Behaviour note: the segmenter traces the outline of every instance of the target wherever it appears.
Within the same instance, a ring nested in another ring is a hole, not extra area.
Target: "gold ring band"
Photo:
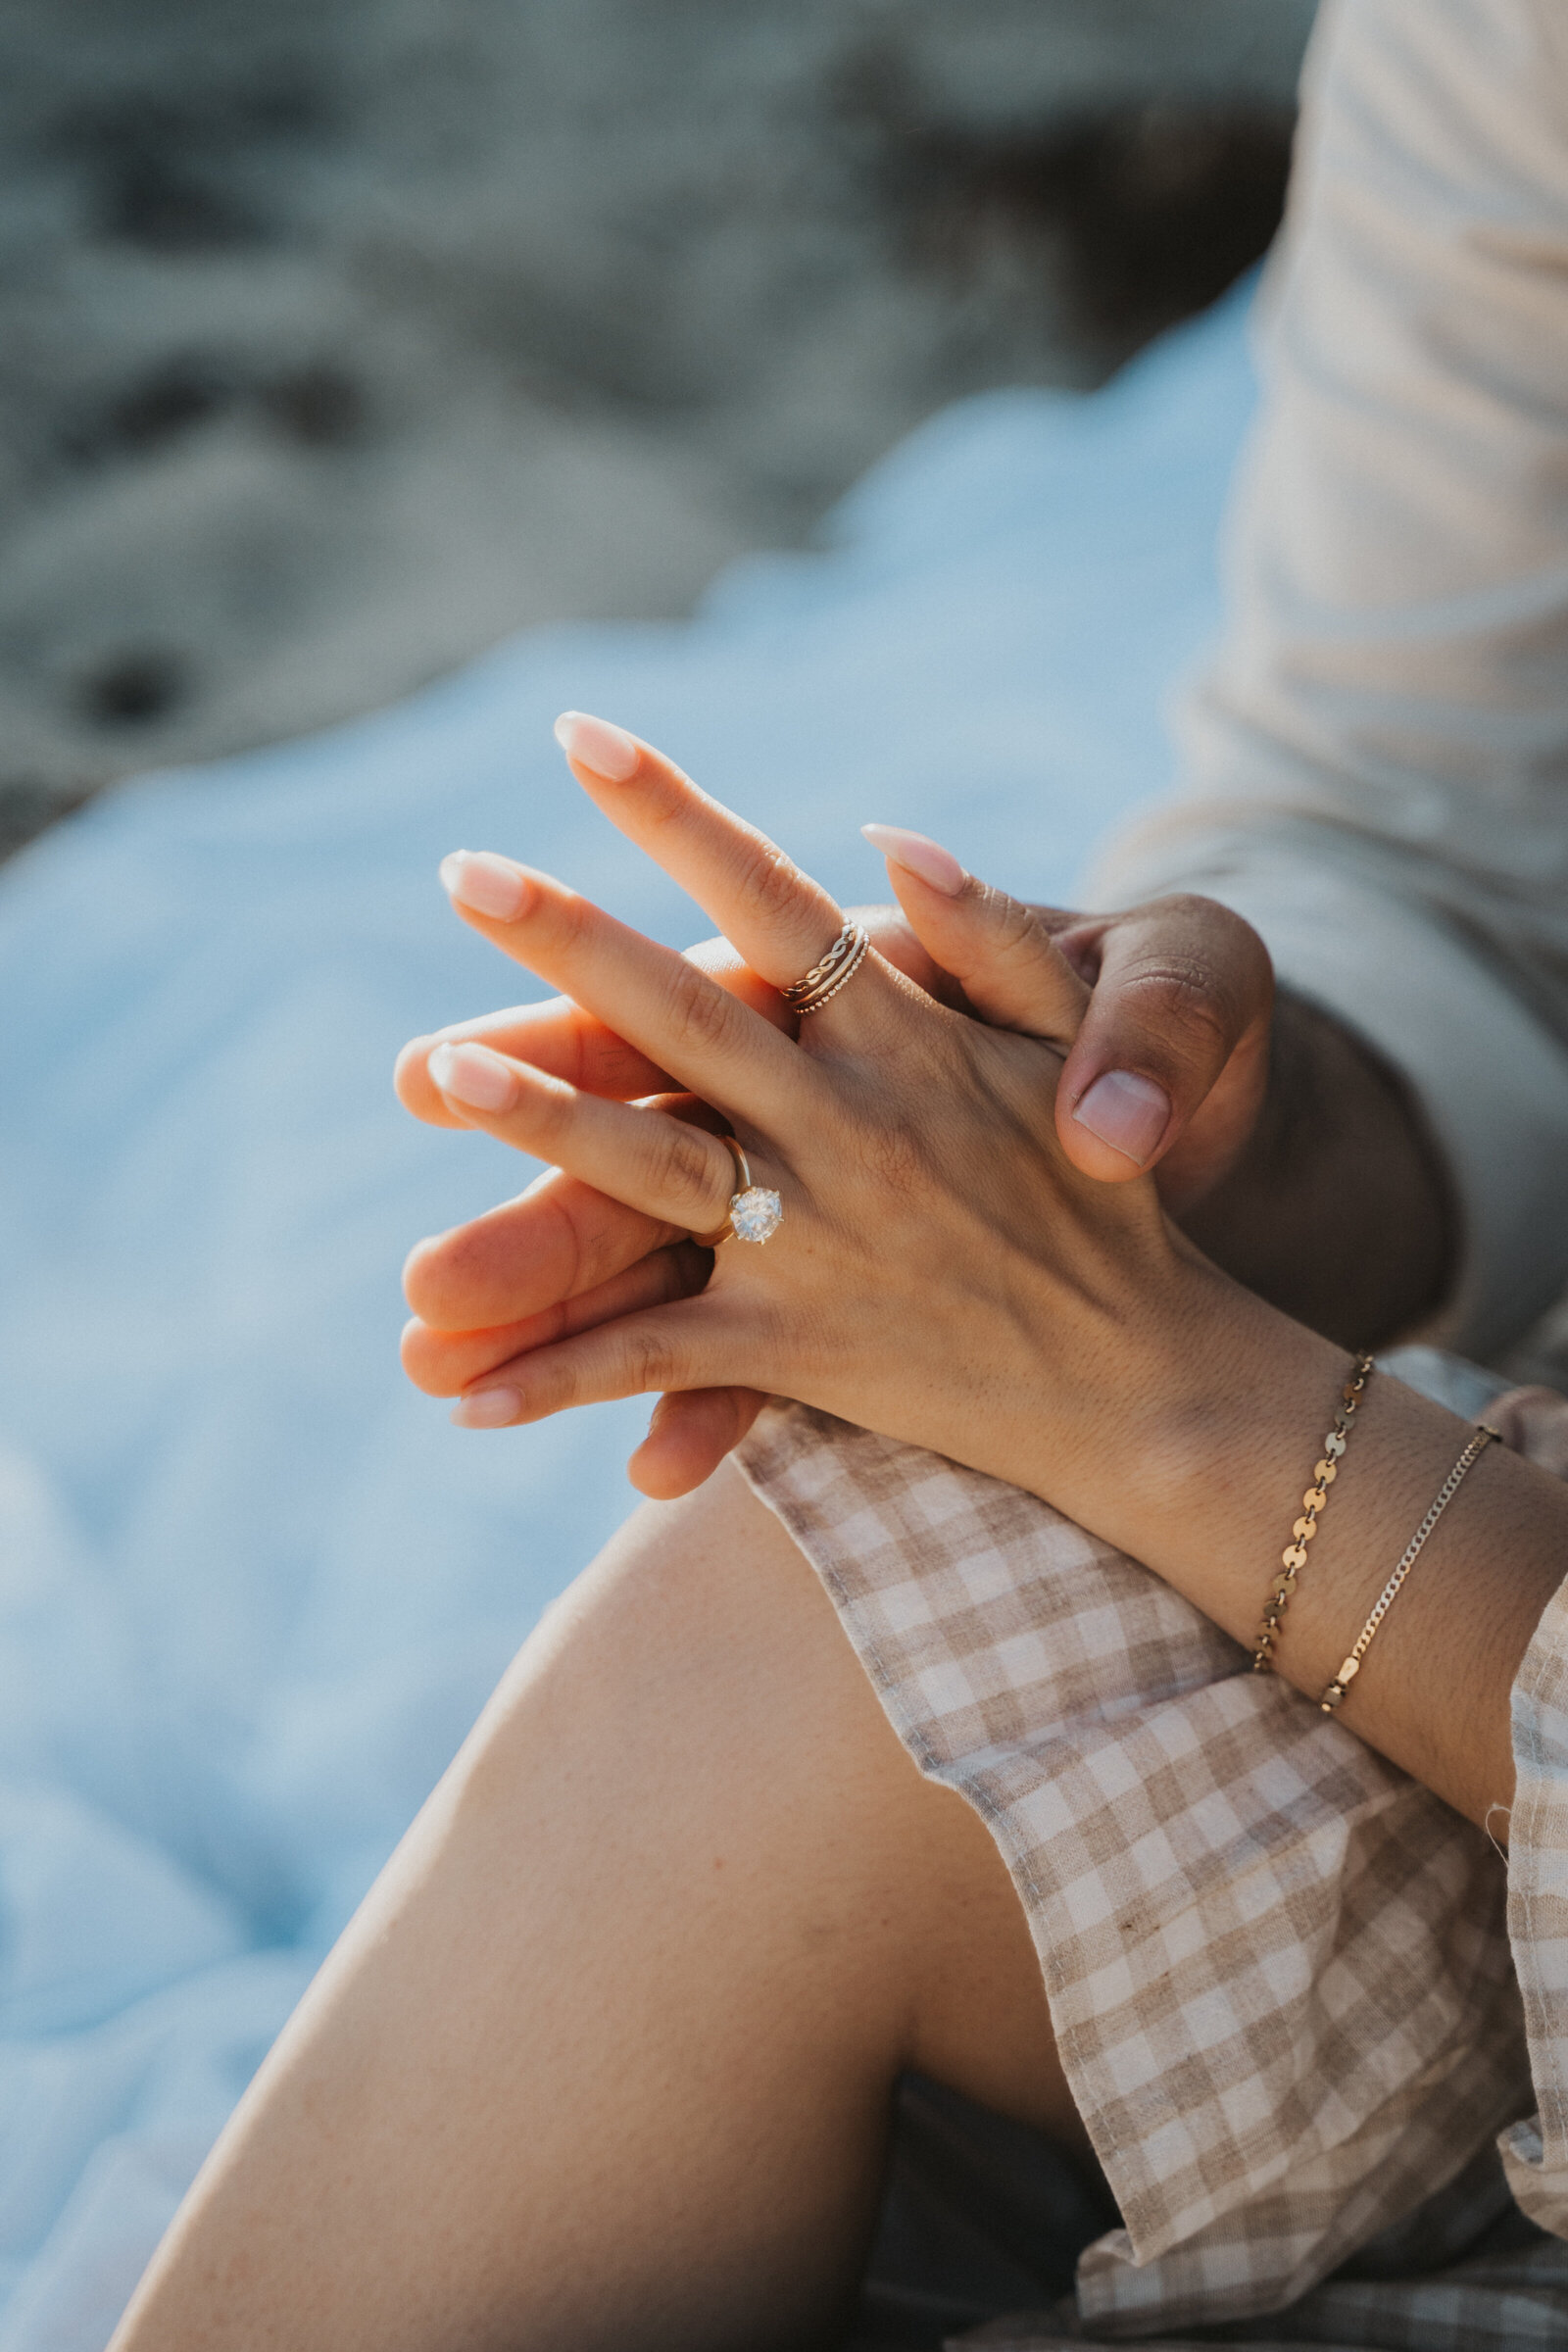
[[[847,921],[819,962],[800,980],[785,987],[781,993],[798,1015],[804,1017],[818,1010],[846,986],[862,964],[870,944],[868,934],[858,922]]]
[[[732,1134],[718,1138],[734,1160],[739,1185],[731,1197],[724,1222],[710,1231],[691,1234],[691,1239],[699,1248],[715,1249],[730,1238],[760,1245],[770,1239],[782,1222],[783,1211],[781,1198],[775,1190],[754,1184],[745,1149]]]

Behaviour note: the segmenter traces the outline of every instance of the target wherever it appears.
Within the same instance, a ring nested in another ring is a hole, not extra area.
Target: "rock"
[[[800,539],[854,475],[922,416],[954,395],[1003,380],[1090,382],[1165,320],[1206,299],[1264,245],[1276,215],[1308,0],[490,0],[141,1],[12,0],[0,9],[0,847],[118,774],[293,734],[389,700],[530,621],[680,614],[732,555]]]

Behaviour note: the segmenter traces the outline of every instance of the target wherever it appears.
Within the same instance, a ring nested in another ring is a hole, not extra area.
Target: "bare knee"
[[[730,1465],[680,1503],[644,1505],[561,1601],[520,1655],[476,1735],[471,1770],[475,1793],[502,1815],[522,1803],[533,1816],[552,1780],[569,1779],[578,1834],[587,1813],[601,1827],[602,1858],[646,1886],[654,1905],[710,1900],[715,1879],[746,1915],[734,1931],[828,2005],[858,2044],[890,2070],[912,2064],[988,2103],[1074,2138],[1079,2130],[1058,2063],[1039,1968],[1021,1905],[989,1831],[961,1797],[923,1778],[895,1734],[816,1575],[776,1517]]]
[[[812,1775],[811,1754],[826,1751],[842,1763],[858,1749],[904,1760],[814,1574],[779,1521],[728,1464],[696,1494],[672,1503],[644,1503],[545,1616],[516,1658],[469,1740],[465,1773],[491,1802],[524,1793],[526,1771],[542,1748],[556,1770],[584,1771],[600,1760],[624,1794],[686,1788],[720,1774],[750,1785],[768,1774]]]
[[[960,1800],[923,1782],[893,1735],[815,1578],[782,1529],[731,1469],[689,1502],[641,1510],[527,1643],[461,1756],[307,1995],[197,2186],[126,2323],[122,2343],[403,2345],[456,2341],[752,2343],[814,2340],[851,2289],[875,2204],[888,2095],[899,2067],[914,2062],[1002,2106],[1038,2074],[1026,1936],[988,1836]]]

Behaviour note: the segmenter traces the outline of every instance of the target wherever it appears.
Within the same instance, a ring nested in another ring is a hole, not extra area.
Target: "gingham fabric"
[[[1568,2239],[1568,1588],[1566,1584],[1544,1613],[1516,1680],[1512,1708],[1516,1787],[1511,1815],[1508,1920],[1528,2032],[1536,2113],[1503,2134],[1500,2146],[1509,2183],[1521,2207],[1544,2228]]]
[[[1542,2095],[1537,2099],[1508,1937],[1506,1867],[1492,1841],[1277,1679],[1251,1676],[1244,1651],[1148,1572],[1021,1491],[804,1407],[771,1405],[740,1453],[746,1475],[817,1569],[897,1731],[923,1771],[965,1795],[991,1826],[1028,1915],[1067,2078],[1124,2221],[1081,2257],[1075,2309],[989,2338],[1021,2346],[1234,2328],[1234,2339],[1414,2347],[1568,2340],[1568,2251],[1519,2220],[1491,2142],[1508,2126],[1510,2174],[1537,2219],[1568,2235],[1568,2049],[1558,2078],[1550,2017],[1568,2023],[1568,1598],[1553,1602],[1520,1677],[1522,1738],[1513,1895]],[[1423,2278],[1393,2282],[1366,2249],[1422,2208]],[[1437,2269],[1464,2252],[1494,2269],[1429,2309]],[[1494,2340],[1466,2317],[1477,2303],[1518,2306]],[[1361,2251],[1378,2277],[1328,2277]],[[1512,2257],[1487,2236],[1497,2228],[1524,2235]],[[1434,2198],[1447,2189],[1453,2212],[1442,2228]]]

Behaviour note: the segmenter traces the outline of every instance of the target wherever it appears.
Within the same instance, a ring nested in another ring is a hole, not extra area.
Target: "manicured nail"
[[[522,1400],[517,1391],[503,1387],[491,1387],[468,1392],[457,1401],[450,1415],[451,1422],[461,1428],[483,1429],[506,1426],[516,1420]]]
[[[453,900],[471,909],[500,920],[519,919],[529,904],[529,888],[525,878],[511,861],[490,853],[474,853],[464,850],[452,854],[442,860],[439,870],[441,881]]]
[[[1093,1134],[1141,1167],[1147,1164],[1169,1121],[1171,1105],[1163,1090],[1148,1078],[1114,1069],[1097,1079],[1078,1102],[1072,1115]]]
[[[946,895],[957,896],[967,880],[965,870],[954,856],[926,836],[905,828],[870,822],[860,828],[863,837],[882,854]]]
[[[640,747],[626,731],[601,718],[575,711],[565,711],[555,721],[554,734],[566,756],[611,781],[625,781],[637,768],[642,756]]]
[[[516,1074],[501,1055],[477,1044],[442,1044],[431,1053],[427,1066],[431,1080],[440,1092],[466,1106],[494,1113],[510,1110],[516,1099]]]

